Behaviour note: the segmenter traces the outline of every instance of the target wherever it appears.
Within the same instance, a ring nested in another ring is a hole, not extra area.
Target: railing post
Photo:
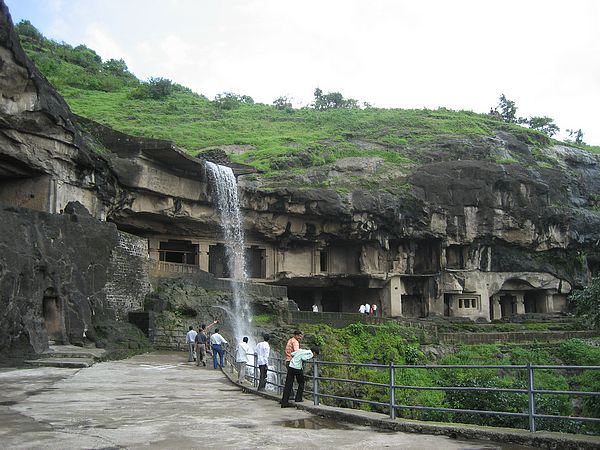
[[[535,403],[534,386],[534,367],[529,363],[527,364],[528,380],[528,404],[529,422],[529,426],[530,432],[536,432],[535,420],[536,408]]]
[[[392,420],[396,418],[395,401],[395,371],[394,362],[390,360],[389,368],[389,372],[390,386],[389,384],[390,394],[389,396],[390,400],[390,417]]]
[[[253,386],[256,387],[257,387],[258,378],[257,375],[258,366],[257,361],[257,355],[255,352],[253,356],[254,361],[253,368],[253,375],[254,373],[253,380]]]
[[[280,396],[282,393],[282,386],[281,388],[282,382],[282,370],[283,370],[281,358],[277,358],[277,369],[276,375],[277,391]]]
[[[317,359],[314,359],[313,368],[313,402],[315,406],[319,406],[319,383],[318,378],[319,376],[318,363]]]

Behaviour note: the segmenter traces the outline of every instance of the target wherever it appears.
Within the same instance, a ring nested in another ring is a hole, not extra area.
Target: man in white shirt
[[[263,337],[264,341],[259,343],[255,348],[255,352],[257,356],[257,364],[259,368],[260,373],[259,377],[259,381],[257,391],[264,391],[266,384],[267,380],[268,362],[270,351],[270,346],[268,342],[271,337],[266,333]]]
[[[361,304],[359,308],[359,313],[364,314],[365,312],[365,305],[363,304]]]
[[[217,355],[219,356],[220,368],[224,368],[224,355],[222,345],[229,343],[219,334],[219,328],[216,328],[214,333],[210,336],[210,341],[213,353],[213,368],[216,369],[218,364],[217,363]]]
[[[189,330],[186,335],[186,343],[188,346],[189,353],[188,358],[188,362],[192,362],[195,361],[194,350],[195,344],[195,340],[197,332],[194,330],[193,326],[189,326]]]
[[[242,343],[239,343],[236,352],[236,362],[238,366],[238,384],[242,384],[245,378],[246,367],[248,354],[250,353],[250,349],[248,343],[248,337],[243,337]]]
[[[370,315],[370,304],[366,303],[365,304],[365,309],[364,313],[367,315]]]
[[[315,312],[319,312],[318,307],[318,305],[314,304],[312,306],[312,311]]]

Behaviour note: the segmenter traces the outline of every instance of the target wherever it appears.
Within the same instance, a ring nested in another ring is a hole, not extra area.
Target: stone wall
[[[529,331],[525,332],[501,332],[481,333],[457,332],[449,333],[439,333],[439,342],[443,344],[455,344],[459,343],[468,344],[490,344],[508,342],[537,342],[560,341],[575,338],[588,338],[597,336],[598,332],[588,331]]]
[[[127,313],[131,311],[142,310],[144,306],[144,298],[151,290],[148,255],[148,240],[120,231],[118,245],[113,250],[108,271],[108,281],[104,287],[104,291],[109,305],[113,308],[119,320],[127,320]]]

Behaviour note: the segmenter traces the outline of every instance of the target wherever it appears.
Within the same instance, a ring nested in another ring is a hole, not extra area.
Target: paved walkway
[[[381,431],[364,426],[334,422],[294,408],[282,409],[276,402],[243,391],[227,379],[221,371],[189,364],[184,353],[151,353],[120,361],[100,363],[85,369],[38,368],[32,369],[4,369],[0,371],[0,448],[13,449],[190,449],[211,448],[218,449],[279,448],[312,449],[374,449],[385,448],[408,449],[521,449],[525,447],[456,440],[446,437]]]

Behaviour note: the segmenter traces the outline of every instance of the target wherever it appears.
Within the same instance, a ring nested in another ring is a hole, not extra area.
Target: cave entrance
[[[413,318],[425,317],[423,309],[423,301],[421,297],[417,295],[408,295],[404,294],[401,299],[402,303],[402,317]]]
[[[524,305],[525,313],[549,313],[554,311],[548,310],[547,299],[547,295],[546,291],[542,290],[533,290],[529,291],[524,291]]]
[[[48,337],[50,343],[63,344],[62,319],[63,314],[60,299],[52,289],[48,289],[44,294],[42,306],[43,306],[43,314],[44,324]]]
[[[249,278],[266,278],[266,250],[255,246],[251,246],[245,250],[245,257],[247,274]]]
[[[516,297],[509,294],[500,296],[501,317],[508,317],[512,316],[516,314],[516,310],[515,305]]]
[[[222,244],[209,245],[209,272],[218,278],[229,278],[229,272],[227,248]]]

